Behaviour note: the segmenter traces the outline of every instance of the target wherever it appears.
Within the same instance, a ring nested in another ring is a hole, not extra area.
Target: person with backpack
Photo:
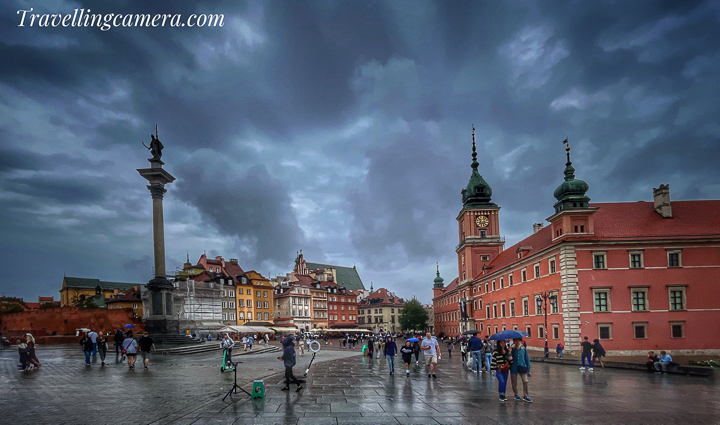
[[[601,365],[601,368],[604,368],[604,364],[601,357],[605,357],[605,353],[606,354],[604,349],[600,343],[599,339],[594,339],[592,346],[593,359],[592,357],[592,359],[593,363],[597,363],[599,361]]]
[[[524,347],[520,338],[513,339],[513,347],[511,351],[511,356],[512,360],[510,366],[510,373],[511,383],[516,402],[517,401],[533,402],[529,397],[528,383],[528,379],[530,376],[530,363],[526,348]],[[518,392],[518,376],[521,379],[523,387],[523,396],[521,398]]]
[[[288,391],[291,382],[297,385],[296,393],[302,389],[301,381],[296,378],[293,373],[293,368],[296,363],[296,356],[292,337],[288,337],[283,342],[284,348],[283,355],[277,359],[282,360],[285,368],[285,387],[280,390],[284,391]]]

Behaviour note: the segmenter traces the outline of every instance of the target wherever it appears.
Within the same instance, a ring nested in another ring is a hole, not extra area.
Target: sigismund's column
[[[147,187],[151,194],[153,206],[154,274],[154,278],[150,280],[146,286],[146,294],[143,298],[143,321],[148,332],[155,334],[179,334],[178,318],[173,307],[173,295],[174,287],[173,283],[167,280],[165,266],[164,222],[163,215],[163,199],[166,192],[165,185],[174,181],[175,177],[161,167],[165,164],[161,160],[163,145],[155,135],[151,135],[150,147],[145,147],[152,152],[153,158],[148,159],[152,168],[137,169],[140,175],[149,181]]]

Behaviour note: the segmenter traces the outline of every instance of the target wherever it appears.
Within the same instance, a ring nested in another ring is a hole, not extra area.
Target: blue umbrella
[[[131,324],[127,324],[125,325],[123,326],[125,327],[132,328],[136,327],[135,326]]]
[[[414,342],[421,341],[417,338],[413,338],[415,337],[411,338],[410,338],[405,341]]]
[[[499,332],[491,336],[489,339],[498,341],[503,340],[508,340],[518,338],[522,338],[529,337],[528,333],[521,331],[513,330],[509,329],[504,331]]]

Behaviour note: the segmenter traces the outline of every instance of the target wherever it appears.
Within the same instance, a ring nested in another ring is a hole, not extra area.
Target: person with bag
[[[514,345],[511,352],[512,361],[510,367],[510,371],[511,383],[516,402],[517,401],[533,402],[529,397],[528,383],[528,379],[530,376],[530,363],[527,351],[520,338],[517,338],[513,340]],[[523,387],[523,396],[522,399],[518,393],[518,376],[520,377]]]
[[[137,357],[138,342],[134,339],[132,331],[128,331],[126,336],[123,342],[123,354],[127,356],[127,361],[129,370],[133,370]]]
[[[96,339],[96,346],[101,358],[101,366],[105,365],[104,359],[105,361],[107,350],[107,338],[101,330],[98,335]]]
[[[506,345],[505,341],[497,341],[495,349],[492,354],[491,369],[498,381],[499,400],[502,402],[508,401],[505,394],[506,390],[507,380],[512,359],[512,357]]]
[[[482,372],[483,362],[483,341],[477,337],[477,333],[473,333],[471,337],[468,342],[467,351],[470,351],[471,363],[473,372],[480,373]]]
[[[85,332],[82,337],[79,343],[85,355],[86,366],[91,366],[90,357],[93,351],[94,347],[92,340],[89,336],[87,332]]]

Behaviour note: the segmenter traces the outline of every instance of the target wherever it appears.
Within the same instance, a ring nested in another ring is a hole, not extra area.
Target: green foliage
[[[400,313],[399,319],[402,329],[406,331],[416,330],[423,331],[426,327],[428,319],[427,313],[421,303],[415,298],[414,299],[407,301]]]
[[[0,314],[10,314],[24,312],[25,310],[22,305],[12,303],[14,304],[0,304]]]
[[[714,360],[702,360],[704,361],[689,360],[688,363],[689,365],[698,366],[711,367],[716,368],[720,368],[720,363],[719,363]]]

